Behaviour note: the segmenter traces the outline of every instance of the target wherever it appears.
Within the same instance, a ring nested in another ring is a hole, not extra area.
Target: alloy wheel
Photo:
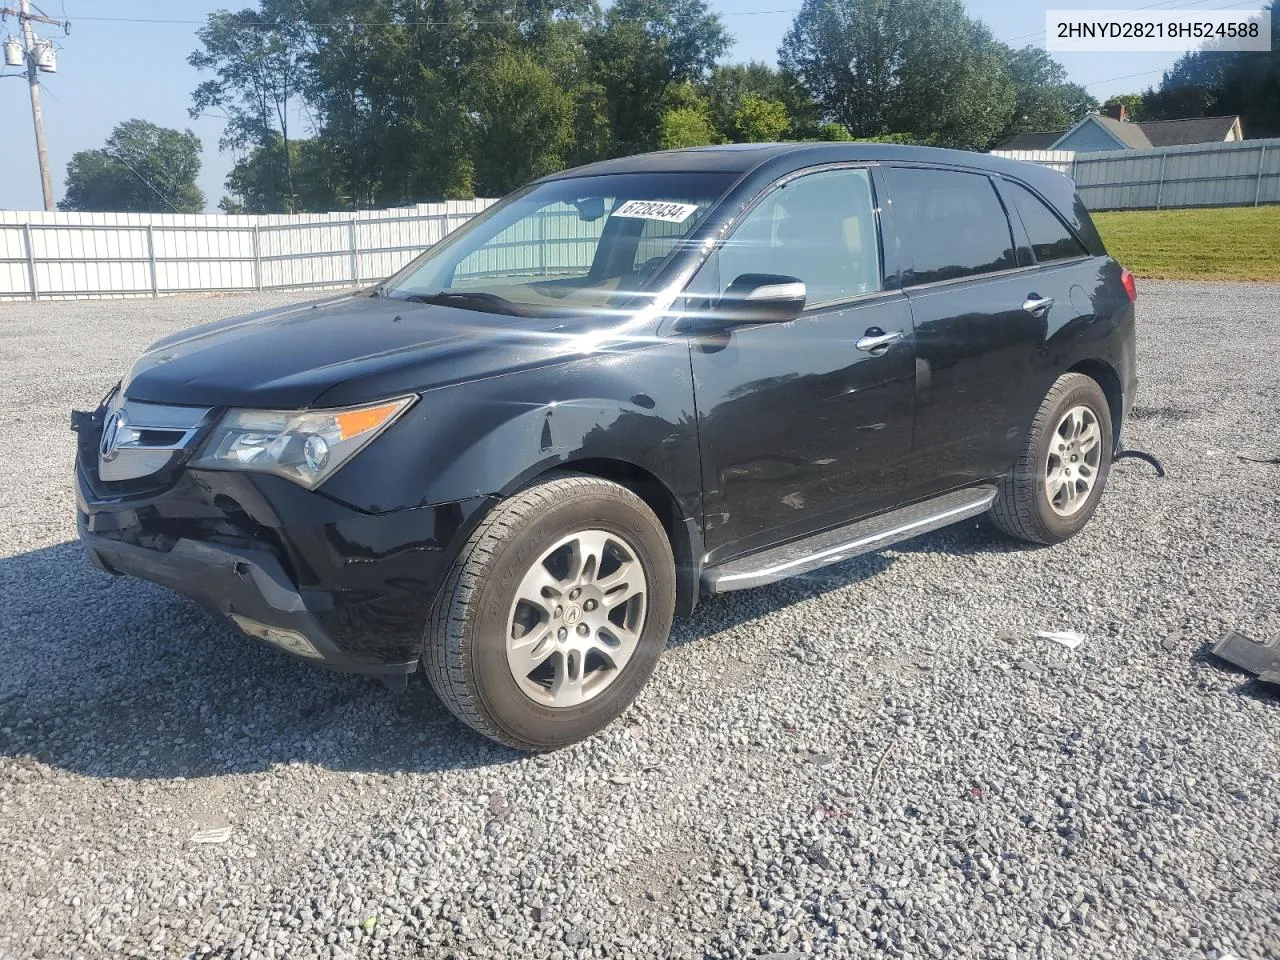
[[[1097,415],[1089,406],[1077,405],[1068,409],[1063,415],[1051,435],[1044,470],[1044,491],[1051,509],[1058,515],[1064,517],[1072,516],[1085,506],[1097,481],[1102,453],[1102,438]]]
[[[573,707],[599,694],[619,677],[638,645],[644,625],[648,599],[647,578],[636,551],[622,536],[596,528],[564,535],[531,564],[520,583],[509,613],[506,648],[508,667],[521,690],[533,700],[551,707]]]

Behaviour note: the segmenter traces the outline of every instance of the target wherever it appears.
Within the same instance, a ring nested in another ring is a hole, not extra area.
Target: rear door
[[[893,231],[892,259],[903,273],[905,291],[911,305],[916,347],[916,420],[905,488],[906,499],[917,499],[1006,473],[1018,454],[1041,395],[1035,373],[1052,317],[1071,310],[1067,288],[1055,277],[1038,272],[1029,253],[1020,221],[1009,217],[995,181],[984,173],[915,166],[897,166],[884,170],[887,192],[886,228]]]
[[[697,402],[709,562],[717,562],[894,505],[900,497],[911,440],[914,375],[911,317],[905,296],[884,283],[876,223],[876,205],[868,169],[845,166],[792,175],[762,196],[708,259],[685,291],[691,300],[715,299],[742,273],[767,273],[796,277],[807,284],[807,307],[798,319],[787,323],[747,326],[690,338],[690,355]],[[885,346],[872,349],[867,335],[886,337]]]

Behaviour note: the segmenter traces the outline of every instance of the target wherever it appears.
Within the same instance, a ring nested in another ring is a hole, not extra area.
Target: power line
[[[122,163],[145,185],[154,193],[159,197],[176,213],[182,213],[174,203],[139,172],[122,155],[110,153],[104,150],[105,155]]]
[[[497,19],[473,19],[464,21],[444,20],[321,21],[308,24],[315,27],[387,27],[499,25],[519,22],[512,18]],[[208,19],[123,17],[115,16],[77,16],[76,21],[173,25],[207,25]],[[753,16],[796,13],[802,8],[782,8],[776,9],[741,11],[721,11],[719,16]],[[248,27],[277,28],[279,23],[273,21],[251,21],[240,25]]]

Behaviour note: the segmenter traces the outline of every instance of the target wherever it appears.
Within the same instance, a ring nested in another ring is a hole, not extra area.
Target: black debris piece
[[[1256,641],[1234,630],[1228,630],[1224,637],[1211,649],[1214,655],[1256,676],[1262,682],[1280,686],[1280,634],[1266,642]]]
[[[1121,449],[1114,454],[1112,459],[1115,461],[1126,458],[1131,458],[1143,460],[1153,466],[1156,472],[1157,477],[1163,478],[1167,475],[1165,469],[1160,462],[1154,455],[1141,451],[1129,449]]]

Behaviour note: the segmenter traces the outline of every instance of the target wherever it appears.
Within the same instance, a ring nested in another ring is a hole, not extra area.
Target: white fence
[[[197,292],[223,292],[359,285],[389,276],[417,254],[495,201],[481,198],[378,211],[295,215],[116,214],[0,211],[0,300],[149,296]]]
[[[1280,202],[1280,138],[1148,149],[1081,153],[1069,151],[992,151],[999,155],[1049,166],[1071,176],[1084,203],[1092,210],[1255,205]]]
[[[480,198],[380,211],[323,214],[243,216],[219,215],[67,213],[0,211],[0,299],[62,299],[356,286],[388,276],[426,248],[495,201]],[[1280,138],[1143,150],[1084,153],[1065,151],[997,151],[1000,155],[1044,164],[1071,176],[1090,210],[1280,204]],[[582,221],[573,208],[565,205],[519,227],[519,235],[496,237],[488,250],[458,267],[474,274],[515,267],[537,275],[551,275],[576,267],[584,255],[589,259],[598,227]],[[644,241],[657,256],[666,249],[669,239],[657,235]]]

